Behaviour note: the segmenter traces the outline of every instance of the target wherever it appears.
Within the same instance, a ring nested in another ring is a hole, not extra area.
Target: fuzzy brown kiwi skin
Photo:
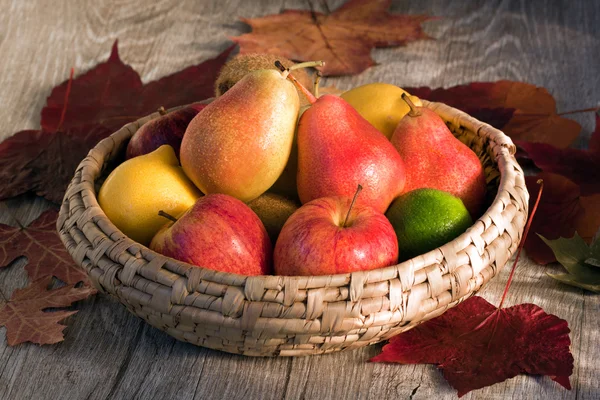
[[[248,206],[257,214],[264,226],[274,246],[277,240],[279,234],[283,226],[287,220],[302,204],[297,200],[293,200],[275,193],[267,191],[257,198],[248,203]]]
[[[242,54],[236,56],[230,60],[223,66],[215,83],[215,96],[218,97],[225,93],[228,90],[244,76],[249,72],[262,69],[277,69],[273,63],[278,59],[287,69],[296,63],[284,57],[268,54]],[[294,71],[294,75],[306,88],[312,88],[313,84],[313,80],[305,70],[298,69]],[[306,96],[299,94],[301,106]]]

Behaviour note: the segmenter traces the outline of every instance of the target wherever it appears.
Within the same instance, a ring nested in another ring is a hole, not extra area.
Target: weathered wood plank
[[[297,399],[340,398],[380,399],[385,398],[455,398],[455,393],[434,367],[373,364],[365,362],[380,351],[381,345],[337,354],[295,359],[256,359],[225,354],[179,342],[140,321],[114,301],[100,296],[74,306],[80,312],[69,319],[65,342],[54,346],[6,346],[5,330],[0,328],[0,398],[20,399],[35,398],[103,399],[108,398],[274,398]],[[107,58],[113,41],[118,38],[121,58],[139,72],[145,83],[217,54],[229,45],[226,38],[249,30],[236,16],[252,17],[279,12],[283,8],[308,8],[306,1],[188,1],[162,0],[150,4],[138,0],[29,2],[0,0],[0,51],[3,56],[0,65],[0,141],[19,130],[39,127],[39,113],[52,87],[66,79],[72,65],[79,74]],[[600,32],[596,22],[600,16],[600,3],[584,1],[479,1],[451,2],[434,0],[392,3],[392,12],[434,14],[444,18],[426,24],[426,30],[438,40],[413,43],[403,48],[374,50],[373,55],[379,65],[355,77],[329,78],[323,83],[345,88],[381,80],[403,86],[448,86],[478,80],[516,79],[544,86],[556,97],[559,112],[597,105],[600,91]],[[544,274],[547,269],[524,259],[521,263],[508,300],[508,306],[530,301],[569,321],[576,368],[571,379],[574,389],[566,392],[547,377],[520,377],[471,393],[464,398],[598,398],[600,344],[600,298],[556,283]],[[0,223],[11,223],[13,215],[26,225],[51,204],[28,195],[0,204]],[[6,297],[16,288],[27,285],[22,262],[0,272],[0,290]],[[491,303],[497,303],[508,273],[507,267],[482,293]],[[589,136],[593,125],[591,115],[576,116]],[[344,0],[328,1],[331,10],[342,4]]]

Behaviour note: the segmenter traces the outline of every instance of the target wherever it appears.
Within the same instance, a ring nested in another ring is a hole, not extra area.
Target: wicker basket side
[[[376,270],[337,275],[306,277],[263,276],[249,277],[213,271],[183,263],[158,254],[124,236],[106,217],[97,203],[95,185],[110,164],[115,162],[132,134],[145,122],[159,115],[154,114],[126,126],[97,145],[81,163],[65,195],[57,225],[62,240],[78,265],[82,266],[97,288],[115,297],[133,313],[178,339],[229,352],[250,355],[308,355],[359,347],[380,341],[438,315],[472,295],[494,276],[514,252],[520,240],[527,214],[528,196],[521,169],[514,159],[514,145],[503,133],[457,110],[442,104],[423,101],[424,105],[436,111],[460,140],[468,144],[478,155],[485,167],[489,186],[494,190],[495,196],[488,210],[462,235],[441,247],[397,265]]]

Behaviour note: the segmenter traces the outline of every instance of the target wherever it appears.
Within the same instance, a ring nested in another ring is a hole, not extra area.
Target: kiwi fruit
[[[228,90],[244,76],[251,71],[263,69],[277,69],[274,64],[278,59],[287,69],[296,63],[284,57],[270,54],[260,54],[239,54],[227,62],[221,70],[215,84],[215,94],[217,98]],[[294,77],[308,89],[312,91],[313,81],[305,69],[298,69],[293,71]],[[304,96],[299,92],[300,102],[301,105],[308,103]]]
[[[265,192],[265,193],[247,204],[258,216],[264,225],[273,245],[274,245],[283,226],[287,220],[301,205],[285,197],[271,192]]]

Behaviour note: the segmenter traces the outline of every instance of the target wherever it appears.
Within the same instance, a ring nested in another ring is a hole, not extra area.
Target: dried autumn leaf
[[[214,82],[219,71],[234,47],[231,47],[215,58],[161,79],[144,85],[136,72],[120,60],[118,53],[116,41],[108,60],[75,79],[64,82],[53,90],[41,114],[41,130],[25,130],[17,133],[0,144],[0,200],[31,191],[59,204],[78,164],[95,144],[129,122],[156,111],[160,105],[168,108],[201,100],[212,96]]]
[[[531,231],[552,240],[562,237],[572,237],[576,230],[588,243],[600,226],[600,194],[588,196],[582,196],[578,185],[560,175],[549,173],[542,173],[534,176],[525,177],[528,190],[535,192],[538,178],[544,180],[544,194],[538,207],[537,214],[532,223]],[[557,261],[552,251],[542,240],[538,235],[528,235],[524,247],[529,257],[538,263],[545,264]],[[534,202],[530,197],[530,208]]]
[[[517,142],[520,147],[525,150],[528,156],[535,164],[538,167],[545,172],[554,173],[562,175],[579,185],[582,195],[588,195],[600,193],[600,114],[596,114],[596,127],[591,138],[588,150],[583,150],[568,148],[564,149],[560,149],[548,144],[543,143]]]
[[[333,12],[327,15],[319,12],[300,10],[285,10],[280,14],[241,20],[252,27],[252,32],[231,39],[240,44],[240,54],[255,53],[266,53],[283,56],[297,61],[323,60],[327,63],[320,69],[324,76],[357,74],[375,64],[370,55],[372,48],[400,46],[419,39],[431,39],[422,29],[421,24],[434,17],[422,15],[393,15],[388,12],[391,0],[350,0]]]
[[[579,287],[593,292],[600,293],[600,237],[596,237],[590,246],[576,233],[572,238],[560,238],[556,240],[549,240],[543,237],[540,238],[550,247],[559,263],[567,270],[568,274],[547,274],[551,277],[569,285]]]
[[[84,271],[77,267],[61,241],[56,230],[56,222],[58,213],[55,209],[50,209],[41,214],[36,220],[26,227],[20,225],[16,227],[0,224],[0,266],[6,266],[20,256],[26,256],[28,260],[25,269],[32,280],[37,280],[44,277],[55,276],[65,283],[72,284],[82,281],[89,284],[87,276]]]
[[[535,375],[547,375],[567,389],[571,388],[569,378],[573,370],[573,358],[569,349],[570,343],[568,322],[553,315],[548,314],[535,304],[521,304],[508,308],[499,309],[480,297],[474,296],[436,318],[421,324],[409,331],[391,338],[388,344],[383,347],[382,353],[370,360],[377,362],[392,362],[406,364],[428,363],[437,365],[443,372],[444,377],[458,392],[459,397],[473,390],[494,384],[524,373]]]
[[[580,125],[575,121],[559,116],[556,109],[556,101],[548,91],[544,88],[521,82],[503,80],[495,82],[476,82],[465,85],[456,86],[445,89],[441,88],[432,90],[428,88],[405,88],[408,92],[417,96],[431,101],[442,102],[466,112],[501,129],[514,140],[545,143],[561,148],[567,148],[577,137],[581,129]],[[513,115],[503,124],[502,122],[513,110]]]
[[[53,277],[47,276],[33,282],[26,288],[15,290],[10,300],[0,307],[0,326],[5,326],[7,330],[7,343],[12,346],[25,342],[31,342],[39,344],[52,344],[64,340],[63,331],[66,326],[58,323],[63,320],[77,311],[62,311],[44,312],[43,310],[49,308],[58,308],[70,306],[74,302],[84,299],[97,292],[96,290],[88,287],[76,288],[72,285],[52,290],[48,290]]]

